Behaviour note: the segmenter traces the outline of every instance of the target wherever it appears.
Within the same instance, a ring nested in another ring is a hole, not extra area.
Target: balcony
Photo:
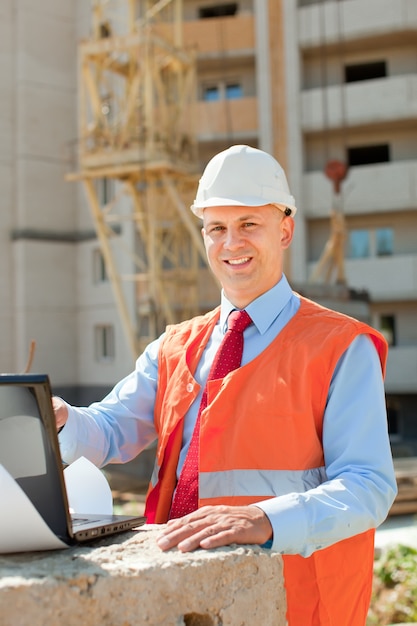
[[[415,300],[417,295],[417,255],[400,255],[363,259],[347,259],[346,264],[346,271],[348,283],[351,287],[358,289],[366,288],[369,292],[372,300],[389,300],[408,299]]]
[[[379,39],[379,46],[383,38],[387,44],[397,41],[404,42],[406,34],[412,39],[417,28],[417,3],[413,0],[351,0],[347,2],[334,2],[319,3],[301,8],[298,13],[299,43],[302,49],[315,48],[324,45],[339,44],[343,41],[344,51],[348,48],[349,42],[359,39]]]
[[[395,346],[390,348],[388,358],[385,385],[387,393],[417,393],[417,346],[407,346],[399,347]]]
[[[347,284],[354,289],[368,291],[372,301],[415,300],[417,296],[417,255],[409,255],[396,255],[384,257],[376,257],[360,259],[346,259],[345,266]],[[310,276],[317,263],[309,263],[308,271]]]
[[[351,168],[342,186],[343,209],[346,215],[350,215],[380,213],[385,211],[408,210],[415,209],[417,205],[417,160],[399,161]],[[333,193],[331,183],[322,172],[310,172],[303,175],[301,206],[303,211],[307,217],[312,218],[328,217],[332,206]]]
[[[197,105],[197,118],[198,140],[203,141],[229,138],[227,139],[239,140],[240,138],[255,137],[258,131],[258,110],[256,97],[249,97],[238,99],[224,99],[213,102],[200,101]]]
[[[196,50],[198,58],[205,57],[216,57],[225,55],[238,56],[250,54],[254,55],[255,45],[255,31],[254,16],[251,14],[236,15],[238,16],[183,22],[183,31],[184,47]]]
[[[303,92],[301,97],[302,117],[302,125],[304,132],[315,132],[338,128],[392,122],[407,121],[417,118],[417,75],[405,75],[352,83],[334,86],[323,89],[313,89]]]

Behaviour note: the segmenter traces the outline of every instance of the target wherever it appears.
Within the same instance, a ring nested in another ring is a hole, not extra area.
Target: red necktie
[[[199,438],[200,416],[207,405],[207,386],[203,392],[198,415],[187,455],[177,485],[170,514],[170,519],[181,517],[197,509],[198,505],[198,481],[199,459]],[[243,331],[253,322],[245,310],[240,311],[233,311],[228,318],[228,329],[215,355],[207,380],[223,378],[229,373],[240,366],[243,350]]]

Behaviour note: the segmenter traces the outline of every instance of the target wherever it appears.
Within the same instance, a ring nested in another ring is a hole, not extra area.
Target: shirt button
[[[188,383],[186,388],[188,392],[192,392],[194,388],[194,385],[192,383]]]

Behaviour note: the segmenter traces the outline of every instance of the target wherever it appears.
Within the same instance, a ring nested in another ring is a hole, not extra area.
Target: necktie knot
[[[249,315],[245,310],[235,310],[230,313],[227,323],[228,325],[228,330],[232,330],[234,331],[243,333],[243,331],[253,322]]]

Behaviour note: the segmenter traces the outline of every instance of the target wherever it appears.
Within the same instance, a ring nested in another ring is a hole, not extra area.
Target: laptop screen
[[[51,395],[48,377],[44,375],[0,375],[0,463],[16,481],[54,533],[61,538],[68,538],[67,513],[68,508],[63,483],[62,470],[57,440],[54,415],[51,404]]]

